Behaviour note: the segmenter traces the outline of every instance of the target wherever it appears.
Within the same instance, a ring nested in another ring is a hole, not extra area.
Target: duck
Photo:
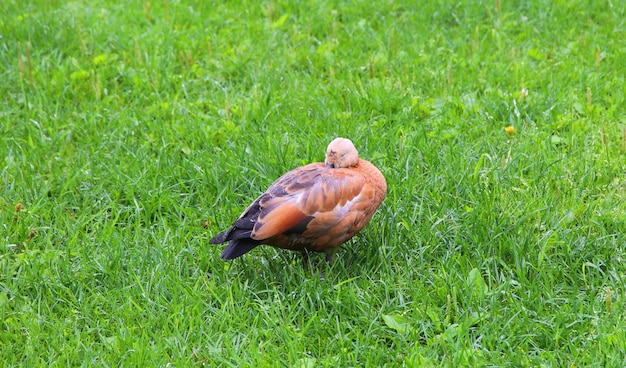
[[[329,266],[333,266],[335,254],[341,245],[353,237],[366,226],[385,198],[387,190],[387,184],[385,178],[379,169],[371,163],[360,158],[357,150],[351,140],[339,137],[331,141],[326,150],[325,161],[313,163],[291,170],[272,183],[269,188],[251,203],[226,231],[219,233],[210,240],[209,244],[220,244],[229,242],[221,254],[221,259],[230,260],[240,257],[262,244],[294,251],[324,253]]]

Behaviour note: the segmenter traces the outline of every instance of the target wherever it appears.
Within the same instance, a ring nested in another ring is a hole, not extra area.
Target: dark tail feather
[[[227,238],[230,232],[230,230],[223,232],[218,234],[209,241],[210,244],[220,244],[225,242],[228,240]]]
[[[241,239],[236,239],[231,241],[225,250],[221,253],[221,259],[226,260],[231,260],[240,256],[250,251],[262,243],[260,241],[248,238],[243,238]],[[221,234],[217,235],[220,236]]]
[[[248,229],[239,229],[234,227],[226,231],[218,234],[209,241],[210,244],[220,244],[225,242],[231,240],[241,239],[250,237],[252,231]]]
[[[222,252],[221,257],[224,260],[230,260],[238,257],[250,251],[262,243],[261,241],[252,239],[250,238],[255,224],[259,209],[258,200],[245,211],[243,217],[241,217],[226,231],[218,234],[208,242],[212,244],[218,244],[230,241],[226,249]]]
[[[214,237],[208,242],[211,244],[218,244],[223,243],[229,240],[245,238],[250,237],[252,230],[254,227],[255,221],[247,217],[238,219],[227,231],[220,233]]]

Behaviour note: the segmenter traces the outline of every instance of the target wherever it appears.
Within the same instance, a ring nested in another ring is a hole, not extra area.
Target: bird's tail
[[[218,234],[209,241],[210,244],[220,244],[225,242],[229,239],[226,239],[231,231],[229,228],[229,230]]]
[[[240,239],[235,239],[231,241],[221,254],[221,259],[226,260],[231,260],[240,256],[250,251],[262,243],[260,241],[248,238],[242,238]]]

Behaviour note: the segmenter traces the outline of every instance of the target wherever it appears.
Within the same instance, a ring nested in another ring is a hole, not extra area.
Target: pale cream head
[[[341,138],[335,138],[328,146],[326,154],[325,164],[327,168],[346,168],[356,166],[359,160],[358,153],[353,143],[349,139]]]

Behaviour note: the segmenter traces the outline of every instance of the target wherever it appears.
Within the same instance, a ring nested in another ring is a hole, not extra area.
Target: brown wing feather
[[[277,180],[268,190],[265,197],[259,202],[261,210],[251,235],[253,239],[262,240],[275,237],[291,230],[290,237],[292,238],[303,232],[311,225],[318,223],[317,228],[333,226],[339,219],[334,219],[332,215],[317,219],[320,214],[327,213],[351,200],[359,194],[365,182],[363,177],[347,171],[325,169],[324,164],[310,164],[287,173]],[[306,220],[305,226],[298,226]],[[292,231],[297,227],[301,231]]]
[[[274,205],[262,210],[251,234],[251,239],[263,240],[288,231],[296,226],[307,217],[295,203],[290,201],[288,197],[281,197],[282,200]]]

